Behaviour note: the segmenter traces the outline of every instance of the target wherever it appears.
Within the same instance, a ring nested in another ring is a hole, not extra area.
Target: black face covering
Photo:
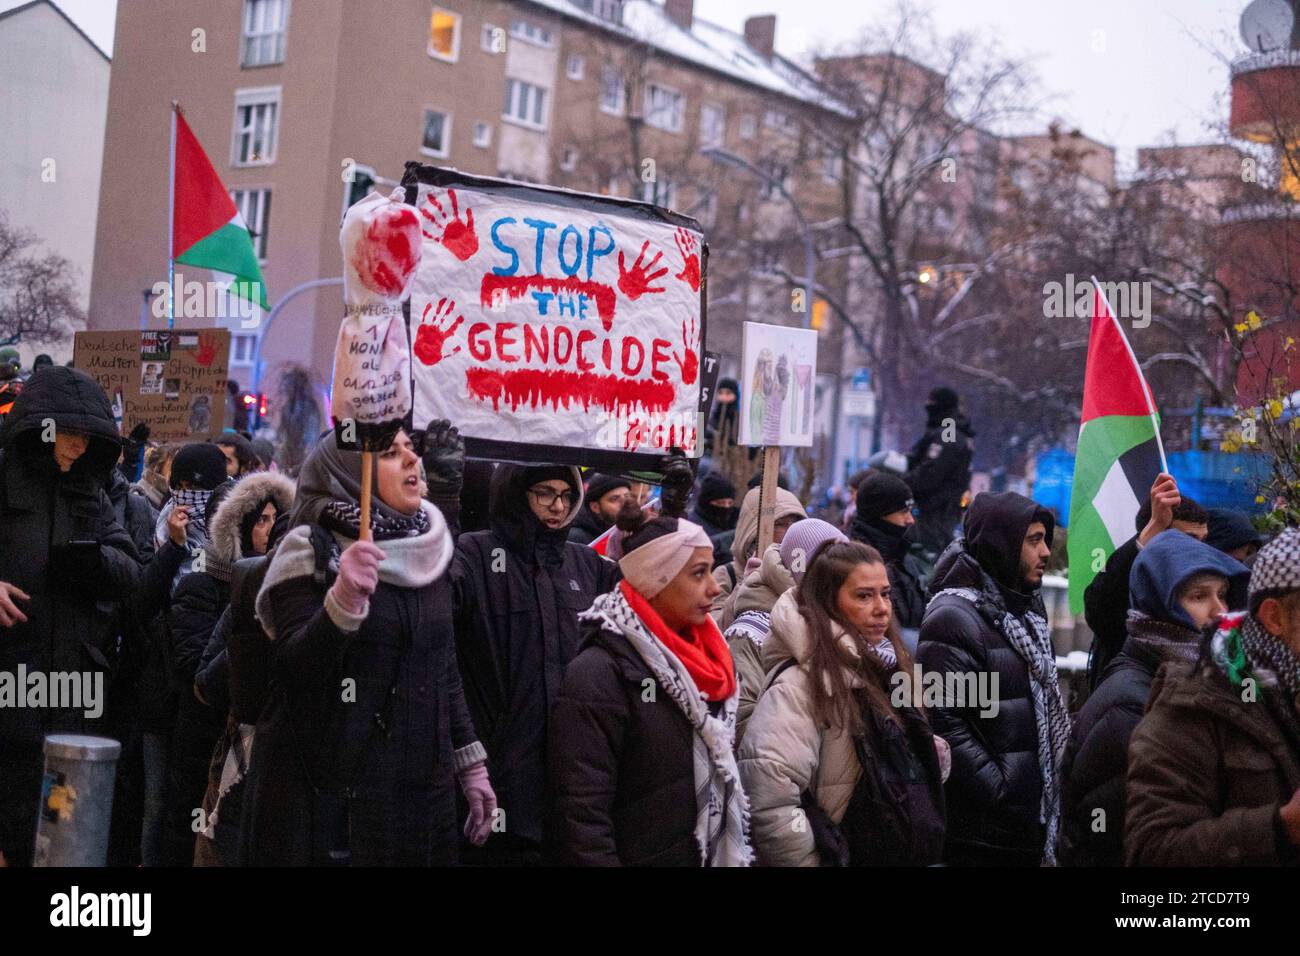
[[[914,538],[913,530],[915,526],[900,526],[887,521],[882,518],[865,518],[859,515],[854,520],[854,537],[864,541],[879,551],[887,563],[894,563],[901,559],[907,552]]]
[[[701,502],[697,504],[696,509],[700,515],[712,524],[724,530],[730,530],[735,527],[738,519],[739,509],[735,506],[727,508]]]

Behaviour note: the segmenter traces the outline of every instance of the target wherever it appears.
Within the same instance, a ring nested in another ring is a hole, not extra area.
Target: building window
[[[519,80],[508,78],[506,82],[506,95],[503,119],[535,128],[544,129],[546,125],[546,90],[536,85]]]
[[[232,166],[268,165],[274,162],[276,149],[281,91],[280,86],[253,90],[241,90],[236,92],[236,115]]]
[[[836,182],[841,178],[843,169],[842,156],[834,147],[830,147],[824,155],[822,165],[822,174],[824,179],[831,182]]]
[[[578,162],[579,152],[575,146],[570,145],[565,147],[562,153],[560,167],[562,170],[571,172],[575,169]]]
[[[647,125],[673,132],[680,132],[683,126],[685,99],[682,94],[668,87],[653,83],[647,83],[645,87],[644,104],[644,118]]]
[[[476,122],[474,128],[473,145],[477,147],[484,148],[490,147],[492,139],[492,128],[491,124],[484,122]]]
[[[764,125],[788,134],[792,134],[797,132],[797,125],[788,114],[778,110],[766,110],[764,117]]]
[[[718,204],[716,192],[709,192],[701,198],[692,214],[705,228],[712,228],[716,222]]]
[[[579,54],[572,54],[567,58],[566,70],[566,74],[569,79],[575,81],[580,81],[584,78],[585,70],[585,58]]]
[[[454,62],[458,59],[461,19],[460,15],[434,6],[431,15],[428,56],[448,62]]]
[[[284,60],[289,0],[245,0],[241,52],[241,67],[255,67],[280,63]]]
[[[230,361],[232,365],[252,365],[255,356],[258,337],[256,333],[234,333],[231,337],[231,357]]]
[[[437,157],[446,157],[449,151],[451,119],[450,115],[441,111],[426,108],[424,112],[424,125],[421,149],[425,154]]]
[[[676,183],[663,177],[655,180],[642,183],[642,200],[666,208],[672,208],[676,201]]]
[[[604,112],[614,115],[623,115],[626,107],[627,91],[627,86],[621,71],[611,66],[606,66],[602,75],[600,109]]]
[[[554,35],[550,30],[540,25],[524,19],[517,19],[512,21],[510,32],[511,36],[539,46],[550,47],[554,45]]]
[[[706,103],[701,106],[700,119],[700,145],[705,147],[722,145],[725,137],[725,110],[719,105]]]
[[[259,261],[265,261],[267,257],[267,248],[271,202],[271,189],[264,188],[247,190],[232,190],[230,194],[251,237]]]
[[[775,199],[783,195],[781,189],[789,189],[789,169],[786,165],[772,161],[767,161],[760,164],[760,168],[766,174],[759,191],[760,198],[767,200]]]
[[[482,51],[492,54],[497,54],[506,52],[506,31],[497,25],[484,23],[481,28],[480,42]]]
[[[757,127],[756,117],[752,114],[747,113],[742,115],[740,119],[739,132],[742,139],[753,139],[756,133]]]
[[[605,185],[601,188],[600,192],[604,195],[615,196],[622,196],[621,186],[622,180],[619,174],[615,173],[609,176]]]

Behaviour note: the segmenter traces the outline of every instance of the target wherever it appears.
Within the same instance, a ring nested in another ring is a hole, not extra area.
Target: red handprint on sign
[[[654,272],[650,272],[659,262],[663,254],[660,250],[650,261],[643,264],[643,260],[648,250],[649,240],[645,240],[635,262],[630,270],[625,268],[624,253],[620,250],[618,258],[619,277],[618,287],[632,301],[647,293],[656,293],[665,291],[664,287],[652,287],[650,283],[669,272],[668,267],[663,267]]]
[[[673,357],[679,366],[683,384],[689,386],[694,384],[698,376],[699,364],[698,356],[694,346],[697,344],[697,330],[693,316],[690,322],[690,331],[688,336],[686,321],[682,322],[682,340],[686,358],[680,358],[674,350]]]
[[[432,190],[426,195],[425,204],[419,208],[421,216],[431,224],[431,228],[442,231],[439,236],[426,229],[422,231],[425,236],[444,245],[461,261],[467,261],[478,249],[478,239],[475,231],[473,212],[467,207],[464,220],[461,219],[455,189],[448,189],[452,213],[448,214]]]
[[[676,232],[675,237],[676,243],[684,261],[683,271],[674,276],[684,280],[692,290],[698,292],[701,279],[699,258],[696,251],[697,243],[694,237],[686,229],[679,227]]]
[[[210,367],[215,359],[217,352],[217,346],[216,337],[210,333],[200,333],[198,340],[198,348],[195,355],[195,362],[202,367]]]
[[[460,351],[459,344],[444,354],[444,347],[447,341],[464,321],[464,315],[459,315],[449,327],[443,328],[443,321],[449,318],[455,310],[455,302],[444,297],[439,299],[436,308],[432,302],[426,306],[412,347],[417,359],[427,366],[432,366],[440,362],[443,358]]]

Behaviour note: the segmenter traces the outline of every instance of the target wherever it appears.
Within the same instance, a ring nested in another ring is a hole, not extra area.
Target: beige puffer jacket
[[[791,657],[798,663],[785,669],[761,695],[750,717],[739,751],[739,767],[742,783],[750,802],[752,842],[759,864],[769,866],[819,866],[813,835],[799,808],[801,793],[808,788],[834,822],[842,820],[862,771],[850,735],[840,730],[821,731],[813,717],[808,665],[813,642],[807,626],[797,608],[793,589],[780,596],[772,611],[771,630],[760,652],[767,674]],[[849,642],[848,635],[836,628],[840,639]],[[861,679],[854,677],[852,686],[860,686]]]
[[[723,611],[724,626],[720,625],[731,651],[739,684],[736,732],[737,748],[742,739],[749,718],[765,683],[766,671],[761,664],[759,649],[747,634],[726,633],[739,615],[748,611],[770,613],[780,596],[795,586],[794,578],[781,562],[779,545],[771,544],[764,554],[760,567],[753,571],[733,592]]]
[[[729,573],[728,565],[721,565],[714,569],[713,576],[723,591],[712,602],[710,613],[722,630],[730,625],[730,618],[723,622],[724,610],[733,590],[746,579],[745,570],[749,550],[755,546],[758,533],[760,487],[749,490],[742,502],[732,546],[732,560]],[[807,517],[806,512],[799,500],[793,493],[777,487],[774,521],[786,516]],[[736,586],[731,582],[734,571]]]

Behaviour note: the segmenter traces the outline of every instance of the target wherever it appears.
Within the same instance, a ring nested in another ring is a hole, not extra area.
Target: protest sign
[[[608,467],[650,467],[672,445],[697,458],[702,450],[700,358],[704,341],[707,253],[696,221],[644,203],[474,176],[411,162],[403,183],[422,220],[424,255],[413,282],[410,303],[415,425],[446,417],[461,430],[471,455],[519,460],[546,460]]]
[[[745,322],[743,328],[742,351],[742,395],[745,403],[741,410],[739,445],[750,445],[811,447],[813,436],[814,391],[818,334],[813,330],[750,322]]]
[[[149,424],[151,439],[158,441],[201,441],[218,436],[224,427],[230,332],[222,328],[137,331],[85,331],[75,332],[73,365],[89,374],[106,390],[124,435],[140,422]]]

